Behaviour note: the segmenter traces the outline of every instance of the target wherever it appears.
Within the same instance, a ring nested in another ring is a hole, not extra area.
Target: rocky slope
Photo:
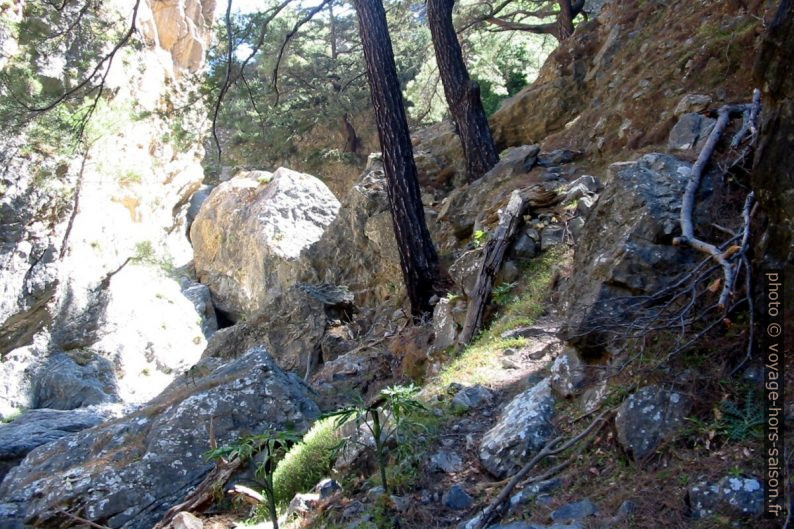
[[[491,123],[504,150],[499,164],[477,182],[462,182],[460,146],[449,123],[414,133],[427,219],[452,285],[450,295],[437,301],[431,323],[409,321],[385,193],[383,168],[375,154],[341,200],[315,177],[287,169],[241,172],[219,185],[201,187],[199,141],[182,150],[160,139],[169,124],[153,115],[103,136],[84,160],[70,160],[59,181],[43,187],[30,170],[38,155],[7,165],[0,208],[4,293],[0,329],[3,416],[33,407],[0,430],[0,525],[55,527],[81,518],[112,528],[151,528],[167,510],[213,477],[217,468],[202,456],[207,450],[245,435],[289,428],[303,432],[321,411],[351,402],[350,393],[373,397],[388,383],[424,381],[422,396],[431,412],[419,430],[406,432],[388,462],[395,489],[385,499],[375,487],[378,471],[362,449],[336,464],[338,484],[295,499],[289,514],[296,527],[424,527],[472,527],[504,482],[558,435],[572,438],[597,416],[596,431],[574,456],[542,463],[533,478],[512,492],[503,518],[511,529],[610,527],[716,527],[725,524],[761,527],[758,443],[752,429],[735,439],[725,402],[754,413],[745,400],[758,370],[752,363],[726,385],[719,382],[738,361],[747,333],[744,312],[736,311],[705,345],[671,359],[676,336],[655,334],[646,342],[626,340],[639,313],[637,302],[675,285],[703,257],[672,242],[680,232],[681,197],[695,157],[714,122],[713,110],[725,102],[748,100],[752,91],[746,48],[760,44],[762,7],[729,2],[704,12],[700,2],[609,2],[550,57],[538,81],[504,104]],[[120,103],[143,90],[150,109],[166,107],[189,86],[189,72],[199,68],[212,1],[148,3],[141,21],[153,45],[135,52],[146,66],[140,74],[119,70],[144,85],[117,86]],[[514,190],[532,197],[496,280],[488,330],[462,352],[456,344],[487,242]],[[712,171],[697,194],[700,235],[717,240],[738,229],[745,190]],[[719,285],[710,278],[694,285],[708,298]],[[206,526],[229,527],[229,516],[205,520]],[[204,523],[185,514],[172,528]],[[777,226],[786,225],[786,214],[771,210]],[[247,483],[251,473],[234,476],[228,484]],[[113,173],[119,167],[135,167],[134,175]],[[64,185],[68,200],[51,200]]]

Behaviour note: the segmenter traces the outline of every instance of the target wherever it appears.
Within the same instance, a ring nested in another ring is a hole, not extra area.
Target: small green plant
[[[472,235],[474,246],[478,248],[482,246],[486,241],[488,237],[488,233],[482,230],[476,230]]]
[[[461,293],[455,293],[450,291],[446,294],[446,298],[451,302],[455,301],[463,297]]]
[[[413,384],[406,386],[393,386],[382,390],[378,396],[372,403],[365,405],[363,401],[354,406],[347,407],[327,415],[336,418],[335,425],[340,428],[350,421],[354,421],[358,429],[363,425],[371,434],[382,487],[385,493],[389,491],[389,482],[387,478],[387,444],[410,423],[411,417],[417,414],[426,412],[426,408],[417,398],[419,388]],[[370,447],[366,443],[350,438],[348,442],[354,442],[368,449]]]
[[[134,253],[131,259],[133,262],[142,263],[151,263],[155,261],[155,252],[151,241],[146,240],[136,243],[135,246]]]
[[[7,424],[12,422],[18,418],[25,410],[21,408],[10,413],[1,419],[0,420],[0,424]]]
[[[516,282],[512,282],[508,283],[502,283],[494,288],[492,291],[492,298],[494,302],[500,305],[506,305],[510,300],[510,292],[519,284]]]
[[[722,402],[720,408],[722,413],[720,418],[716,421],[716,431],[724,436],[729,440],[739,442],[752,439],[759,440],[763,438],[764,424],[764,409],[753,388],[749,388],[745,395],[744,402],[739,404],[726,400]]]
[[[175,267],[169,255],[162,257],[158,256],[151,241],[145,240],[136,243],[130,261],[137,264],[146,264],[160,267],[163,272],[168,275],[173,275],[175,272]]]
[[[124,171],[118,175],[118,181],[121,186],[128,187],[134,184],[141,184],[143,177],[141,173],[133,169],[129,169]]]
[[[263,487],[270,519],[274,529],[278,529],[278,516],[274,482],[274,475],[278,462],[286,453],[289,447],[299,441],[300,437],[294,433],[289,431],[267,432],[262,434],[247,436],[230,445],[226,445],[209,451],[204,455],[209,459],[214,459],[230,461],[237,459],[247,461],[258,454],[262,454],[256,470],[257,477],[263,480]]]

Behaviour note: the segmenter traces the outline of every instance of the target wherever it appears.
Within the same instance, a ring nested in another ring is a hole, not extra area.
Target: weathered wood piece
[[[511,241],[522,220],[522,216],[528,202],[526,195],[517,190],[512,193],[507,205],[500,215],[500,220],[494,235],[486,244],[482,266],[479,273],[473,294],[469,302],[466,318],[460,339],[461,343],[468,344],[477,331],[481,328],[486,307],[490,298],[495,276],[499,271]]]

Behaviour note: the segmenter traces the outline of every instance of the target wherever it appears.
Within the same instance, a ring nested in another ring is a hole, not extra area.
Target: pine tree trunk
[[[409,131],[384,10],[381,0],[354,0],[367,69],[371,95],[382,152],[395,234],[400,256],[402,272],[413,315],[420,316],[432,310],[429,300],[434,294],[439,282],[439,260],[426,224]]]
[[[757,84],[763,87],[760,135],[752,173],[752,186],[758,200],[768,217],[767,235],[764,239],[765,249],[764,262],[768,268],[784,268],[794,263],[794,235],[791,228],[794,223],[794,203],[791,199],[791,191],[794,187],[794,152],[791,139],[794,135],[794,65],[791,58],[794,54],[794,1],[782,0],[779,5],[776,15],[770,24],[755,65]],[[794,288],[794,282],[788,282],[787,288]]]
[[[480,97],[479,85],[469,77],[452,19],[453,0],[427,0],[428,20],[437,61],[446,99],[451,113],[455,121],[466,159],[468,178],[472,180],[480,177],[495,165],[499,159]]]
[[[573,20],[578,12],[575,13],[570,0],[559,0],[560,13],[557,20],[558,28],[556,37],[561,42],[571,36],[574,30]]]

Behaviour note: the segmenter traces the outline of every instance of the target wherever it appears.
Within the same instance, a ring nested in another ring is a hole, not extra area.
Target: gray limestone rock
[[[588,498],[580,501],[563,505],[551,513],[551,519],[555,522],[568,522],[582,519],[594,515],[597,511],[596,507]]]
[[[442,503],[447,507],[454,510],[464,510],[469,508],[473,503],[473,499],[460,484],[455,484],[442,496]]]
[[[459,413],[478,408],[483,405],[490,402],[493,398],[492,392],[480,385],[477,385],[472,387],[464,388],[457,392],[453,398],[451,403],[452,409]]]
[[[336,218],[340,204],[328,187],[316,177],[281,168],[267,178],[260,172],[244,172],[217,186],[203,204],[191,226],[190,235],[194,250],[194,264],[199,281],[209,286],[216,306],[236,319],[253,314],[272,305],[276,297],[297,281],[299,269],[296,263],[303,250],[320,239],[328,226]]]
[[[563,398],[569,398],[579,393],[583,387],[586,377],[585,366],[574,348],[568,347],[557,358],[552,365],[550,381],[552,390],[555,394]]]
[[[112,363],[106,359],[88,350],[73,350],[66,353],[59,353],[49,356],[38,370],[33,387],[33,407],[67,410],[104,403],[119,402],[116,379]]]
[[[219,444],[228,443],[246,434],[289,428],[302,432],[319,413],[319,409],[308,396],[308,389],[301,380],[280,370],[264,348],[253,348],[248,353],[225,365],[214,359],[207,359],[197,366],[195,379],[176,381],[160,395],[140,410],[100,426],[70,435],[32,450],[20,465],[11,470],[0,485],[0,497],[4,498],[6,518],[24,519],[28,525],[59,518],[59,510],[80,511],[84,518],[114,528],[134,529],[153,526],[171,506],[177,503],[204,478],[214,465],[202,456],[209,448],[210,423]]]
[[[603,331],[605,321],[615,326],[633,317],[632,296],[654,293],[673,281],[685,266],[695,263],[699,257],[695,250],[672,246],[671,241],[678,231],[681,197],[689,175],[690,165],[672,156],[660,154],[647,154],[636,161],[613,164],[609,169],[611,177],[584,225],[574,256],[574,269],[563,293],[566,317],[561,336],[584,353],[600,354],[611,336]]]
[[[697,519],[704,518],[717,514],[732,516],[741,516],[760,517],[764,510],[764,484],[756,478],[727,476],[714,483],[702,481],[689,488],[687,500],[693,517]]]
[[[496,425],[485,433],[480,444],[479,455],[482,464],[491,474],[501,479],[521,468],[528,458],[541,449],[553,434],[553,426],[551,420],[554,414],[554,406],[549,379],[544,379],[533,387],[516,396],[504,409]]]
[[[672,151],[685,151],[693,149],[699,149],[705,141],[716,122],[715,120],[695,113],[688,113],[683,115],[672,129],[669,135],[668,142],[668,148]]]
[[[648,386],[641,389],[626,399],[618,409],[615,419],[615,424],[620,444],[636,461],[640,461],[655,450],[660,443],[670,438],[683,424],[684,418],[691,404],[690,400],[682,393],[665,389],[659,386]]]

